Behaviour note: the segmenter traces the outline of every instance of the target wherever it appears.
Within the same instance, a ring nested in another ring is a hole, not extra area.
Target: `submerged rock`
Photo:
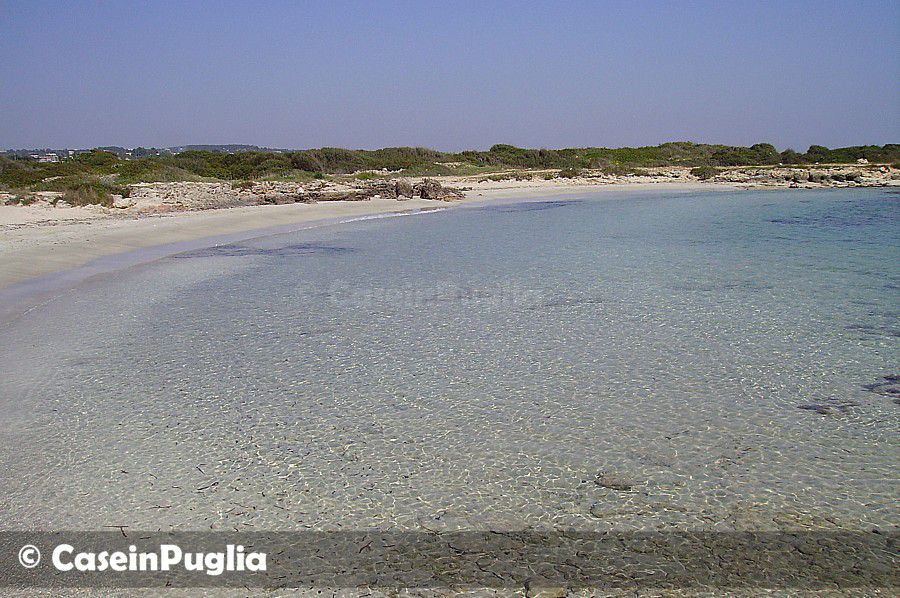
[[[796,406],[801,410],[813,411],[821,415],[829,415],[844,414],[849,412],[851,408],[859,406],[860,404],[852,401],[840,402],[833,401],[831,402],[806,404]]]
[[[797,406],[799,409],[806,410],[814,411],[822,415],[827,415],[833,412],[832,411],[831,407],[821,404],[805,404]]]
[[[863,385],[863,389],[885,396],[900,396],[900,375],[887,375],[882,377],[882,381],[870,384]]]
[[[564,598],[567,594],[567,589],[564,587],[531,587],[530,585],[526,588],[526,592],[525,594],[526,598]]]
[[[595,481],[598,486],[618,491],[628,491],[632,489],[635,484],[632,480],[623,476],[614,473],[606,472],[599,472]]]

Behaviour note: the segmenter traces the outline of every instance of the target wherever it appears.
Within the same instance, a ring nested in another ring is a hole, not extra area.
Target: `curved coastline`
[[[98,220],[74,223],[81,230],[71,231],[60,225],[33,228],[43,233],[32,245],[0,247],[0,325],[7,324],[23,314],[90,280],[188,251],[304,230],[381,218],[416,215],[453,208],[533,201],[549,197],[560,198],[616,192],[628,194],[644,191],[699,192],[735,191],[739,188],[726,185],[664,183],[601,186],[519,187],[467,193],[464,199],[451,202],[427,200],[372,200],[364,202],[338,201],[308,205],[258,206],[178,213],[166,216],[116,220]]]
[[[88,262],[31,277],[0,288],[0,325],[4,325],[19,316],[90,280],[153,262],[182,253],[226,244],[246,241],[293,232],[378,218],[406,216],[426,213],[447,208],[431,208],[426,207],[397,211],[388,211],[350,217],[324,217],[316,219],[302,219],[295,223],[245,229],[238,232],[221,232],[199,237],[157,244],[153,244],[120,251],[105,252]],[[148,233],[153,231],[139,231],[135,234]]]

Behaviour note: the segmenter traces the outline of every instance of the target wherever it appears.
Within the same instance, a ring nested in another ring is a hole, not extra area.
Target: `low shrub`
[[[718,174],[720,170],[714,167],[710,166],[702,166],[691,169],[690,174],[701,180],[707,180],[712,178]]]
[[[117,187],[97,182],[89,182],[85,181],[77,184],[65,190],[62,199],[70,204],[74,206],[100,205],[107,207],[112,207],[113,203],[112,195],[115,194],[124,196],[128,196],[128,189],[124,187]]]

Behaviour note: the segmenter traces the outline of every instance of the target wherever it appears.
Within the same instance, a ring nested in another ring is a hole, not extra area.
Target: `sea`
[[[297,530],[301,529],[494,530],[847,530],[896,529],[898,517],[900,446],[900,193],[891,189],[682,191],[621,190],[494,201],[391,217],[356,220],[187,251],[86,280],[0,325],[0,510],[4,529],[160,529]]]

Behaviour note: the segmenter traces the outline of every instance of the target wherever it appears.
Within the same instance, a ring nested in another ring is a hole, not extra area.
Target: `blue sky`
[[[740,145],[763,141],[803,150],[812,142],[830,146],[900,142],[900,1],[808,2],[601,2],[337,2],[53,2],[0,0],[0,147],[167,146],[190,143],[243,143],[292,148],[335,146],[364,148],[413,144],[451,150],[507,143],[530,147],[646,145],[675,139]]]

